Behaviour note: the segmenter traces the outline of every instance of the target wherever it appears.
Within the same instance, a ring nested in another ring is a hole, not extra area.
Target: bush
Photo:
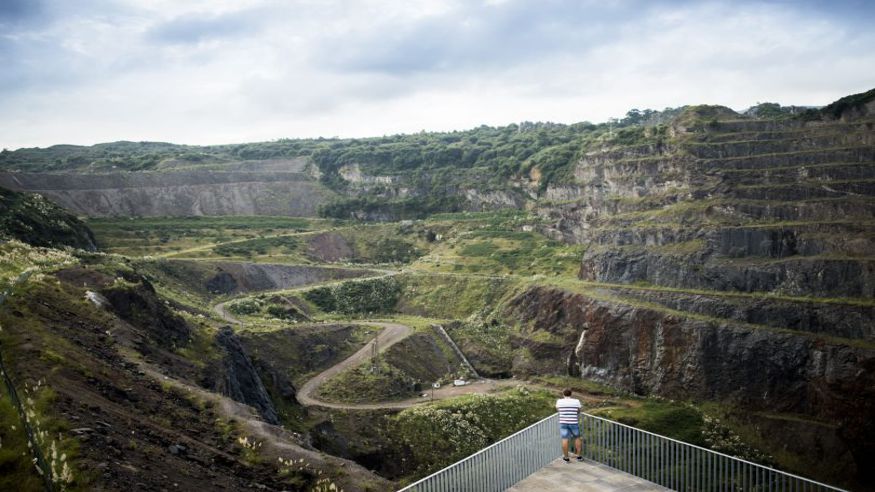
[[[328,312],[332,312],[336,311],[336,299],[334,294],[334,290],[330,287],[320,287],[304,292],[304,298],[314,304],[323,311]]]
[[[383,401],[407,398],[414,395],[415,381],[401,370],[381,361],[375,368],[372,364],[364,364],[360,366],[346,371],[325,382],[318,390],[318,395],[322,398],[332,401],[349,402],[353,403]]]
[[[244,299],[236,301],[228,305],[228,309],[232,314],[241,315],[253,315],[259,313],[262,307],[262,303],[258,300],[253,298],[248,299]]]
[[[432,405],[415,407],[402,411],[392,421],[393,435],[400,436],[400,444],[404,449],[404,454],[410,457],[412,472],[420,476],[444,467],[469,455],[553,413],[554,396],[544,391],[530,391],[524,388],[518,388],[496,395],[472,395],[445,401]]]
[[[305,292],[304,297],[325,312],[338,312],[344,314],[375,313],[384,313],[393,311],[400,297],[401,289],[399,282],[393,278],[382,278],[376,279],[351,281],[345,282],[337,286],[327,287],[322,287]]]

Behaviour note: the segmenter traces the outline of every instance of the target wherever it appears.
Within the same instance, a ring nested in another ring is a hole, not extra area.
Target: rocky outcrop
[[[745,296],[723,295],[719,293],[690,293],[665,291],[657,289],[630,289],[615,289],[625,297],[646,302],[652,302],[676,311],[683,312],[777,328],[839,337],[851,340],[863,340],[875,343],[875,306],[858,304],[835,299],[831,302],[812,302],[801,299],[790,299],[773,296]]]
[[[505,316],[520,320],[523,338],[540,340],[545,337],[532,335],[543,332],[554,338],[563,350],[547,355],[555,372],[572,372],[640,394],[654,394],[672,398],[734,401],[752,410],[763,409],[781,412],[794,412],[837,421],[854,416],[859,412],[858,403],[864,401],[875,406],[875,350],[808,335],[737,323],[698,319],[618,300],[601,299],[551,288],[530,288],[512,300]]]
[[[212,390],[254,407],[267,423],[276,424],[280,423],[273,403],[252,362],[231,327],[225,327],[216,335],[216,342],[225,352],[222,362],[223,368],[220,378],[215,378],[211,385]]]
[[[90,229],[76,217],[39,194],[21,193],[0,187],[0,238],[14,238],[35,246],[54,247],[58,248],[66,246],[83,249],[90,251],[96,250],[96,242]]]
[[[714,261],[702,253],[690,254],[667,254],[638,248],[623,250],[600,249],[587,251],[581,266],[580,279],[611,283],[627,283],[644,282],[667,287],[742,292],[772,292],[796,296],[875,298],[875,261],[852,259],[834,259],[817,257],[788,259],[781,261]]]
[[[191,329],[183,318],[173,313],[167,305],[157,294],[151,283],[146,279],[130,274],[124,274],[127,278],[120,285],[104,288],[99,292],[109,301],[112,310],[119,318],[144,331],[152,342],[162,347],[169,348],[180,347],[188,344],[191,337]]]
[[[831,447],[835,457],[851,455],[852,459],[838,459],[835,466],[865,482],[875,441],[875,427],[870,418],[875,410],[875,345],[850,338],[834,338],[834,333],[871,339],[872,309],[785,302],[736,303],[734,312],[717,312],[731,318],[766,316],[769,323],[782,312],[789,316],[783,323],[793,326],[791,330],[700,315],[725,308],[732,303],[689,296],[680,301],[667,292],[639,296],[665,304],[683,302],[682,311],[660,308],[659,304],[641,303],[601,289],[590,294],[574,293],[553,288],[533,287],[510,300],[502,316],[519,324],[519,332],[514,343],[518,355],[514,362],[514,373],[546,373],[578,375],[643,395],[657,395],[673,399],[719,401],[744,410],[749,417],[788,414],[813,420],[806,428],[818,427],[820,435],[815,440]],[[846,312],[854,313],[856,318],[843,326],[831,326]],[[779,430],[771,420],[768,429],[786,439],[786,424]],[[808,332],[800,324],[810,322],[819,327],[817,336]],[[820,456],[822,449],[798,450],[809,458]]]
[[[483,191],[467,188],[460,190],[460,193],[465,199],[467,203],[466,209],[473,211],[481,211],[505,209],[522,209],[526,201],[525,197],[521,196],[505,191]]]

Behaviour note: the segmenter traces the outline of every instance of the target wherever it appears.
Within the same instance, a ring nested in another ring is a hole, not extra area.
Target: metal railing
[[[561,455],[557,439],[558,414],[554,414],[472,455],[402,489],[405,492],[476,492],[503,491],[553,461]]]
[[[583,456],[589,460],[603,464],[673,490],[704,492],[744,491],[769,492],[812,492],[829,491],[846,492],[841,489],[636,428],[586,413],[582,414]],[[400,492],[482,492],[503,491],[561,456],[558,435],[558,414],[554,414],[472,455],[404,488]]]
[[[583,414],[581,431],[584,437],[583,453],[584,457],[676,491],[731,491],[796,492],[843,491],[838,488],[720,453],[589,414]]]

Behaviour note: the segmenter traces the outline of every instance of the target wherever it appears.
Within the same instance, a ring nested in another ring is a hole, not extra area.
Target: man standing
[[[582,442],[579,424],[579,416],[581,408],[581,404],[579,400],[571,397],[572,390],[568,388],[563,390],[563,398],[558,399],[556,403],[556,408],[559,413],[560,433],[563,455],[563,459],[566,463],[570,463],[569,454],[569,438],[575,437],[575,449],[577,456],[577,461],[583,461],[582,452]]]

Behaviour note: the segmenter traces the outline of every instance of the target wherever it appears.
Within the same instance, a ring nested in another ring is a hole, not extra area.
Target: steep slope
[[[0,187],[0,240],[13,238],[35,246],[52,247],[69,246],[89,250],[95,250],[95,241],[93,235],[86,225],[73,215],[62,209],[39,194],[21,193]]]
[[[40,448],[51,461],[55,476],[71,490],[257,489],[264,490],[310,490],[318,485],[327,488],[332,481],[345,490],[387,490],[389,483],[353,463],[319,453],[302,436],[270,423],[278,419],[260,376],[240,342],[230,330],[214,330],[208,324],[184,317],[169,307],[169,300],[159,297],[148,281],[123,265],[102,261],[92,265],[72,267],[37,276],[19,286],[1,308],[3,370],[19,388],[30,425],[36,427]],[[70,473],[60,473],[62,463]]]

